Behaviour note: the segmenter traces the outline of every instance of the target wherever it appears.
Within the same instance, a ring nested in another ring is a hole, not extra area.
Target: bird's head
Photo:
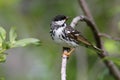
[[[67,17],[63,15],[58,15],[53,18],[53,22],[57,25],[61,25],[60,26],[65,24],[67,23],[65,23],[68,18],[69,17]]]

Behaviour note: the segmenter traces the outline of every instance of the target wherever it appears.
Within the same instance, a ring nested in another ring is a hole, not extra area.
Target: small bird
[[[97,51],[98,52],[102,52],[102,50],[91,44],[86,38],[82,36],[80,32],[76,30],[72,27],[67,25],[66,22],[68,18],[69,17],[67,17],[63,15],[58,15],[54,17],[52,21],[51,26],[50,33],[52,38],[55,42],[60,44],[64,46],[62,47],[68,47],[72,48],[70,52],[70,53],[66,54],[69,56],[70,54],[71,53],[75,50],[74,49],[80,45],[82,45],[86,47],[91,48]]]

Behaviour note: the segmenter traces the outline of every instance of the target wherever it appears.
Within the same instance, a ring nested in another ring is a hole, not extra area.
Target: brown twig
[[[85,0],[78,0],[81,7],[84,13],[87,17],[93,21],[93,18],[89,9],[87,5]]]
[[[79,0],[79,3],[84,13],[87,17],[86,16],[83,20],[85,21],[92,31],[96,42],[97,47],[101,49],[104,48],[102,46],[102,42],[99,36],[99,32],[97,28],[97,25],[95,23],[95,21],[94,21],[90,11],[85,0]],[[104,62],[108,68],[109,70],[116,79],[116,80],[120,80],[120,74],[119,69],[115,66],[117,65],[114,65],[112,61],[108,60],[105,60]],[[103,59],[104,58],[107,56],[105,51],[99,55],[98,56]]]
[[[120,38],[116,37],[113,37],[107,34],[103,33],[99,33],[100,38],[101,37],[105,37],[116,41],[120,41]]]

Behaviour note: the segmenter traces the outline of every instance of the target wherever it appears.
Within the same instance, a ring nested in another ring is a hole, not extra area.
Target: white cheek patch
[[[63,25],[65,22],[65,20],[60,20],[62,21],[56,21],[55,23],[59,25]]]

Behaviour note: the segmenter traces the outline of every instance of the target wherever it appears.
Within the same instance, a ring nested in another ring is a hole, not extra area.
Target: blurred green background
[[[0,80],[60,80],[61,55],[62,51],[62,47],[54,43],[51,38],[49,32],[51,20],[55,15],[62,14],[69,16],[71,17],[68,21],[68,25],[71,22],[72,18],[76,17],[74,16],[82,15],[83,13],[81,9],[77,0],[49,0],[51,1],[45,0],[0,0],[0,26],[4,27],[8,32],[10,28],[10,27],[14,26],[17,27],[17,33],[19,37],[19,39],[32,37],[40,39],[42,43],[42,46],[36,46],[32,45],[22,48],[16,48],[8,50],[7,61],[4,63],[0,63]],[[94,51],[85,48],[80,46],[72,55],[69,59],[67,66],[67,79],[70,80],[115,80],[109,73],[108,69],[106,67],[103,63],[98,57]],[[100,31],[108,34],[115,37],[120,37],[120,0],[116,0],[112,1],[108,0],[86,0],[94,18],[98,26]],[[104,47],[110,54],[110,56],[115,57],[120,57],[120,46],[119,42],[111,40],[104,38],[102,38]],[[85,23],[79,23],[77,27],[75,28],[78,29],[85,36],[86,36],[88,40],[94,44],[94,40],[91,32],[89,28],[90,27],[87,27]],[[118,64],[117,66],[120,68]]]

